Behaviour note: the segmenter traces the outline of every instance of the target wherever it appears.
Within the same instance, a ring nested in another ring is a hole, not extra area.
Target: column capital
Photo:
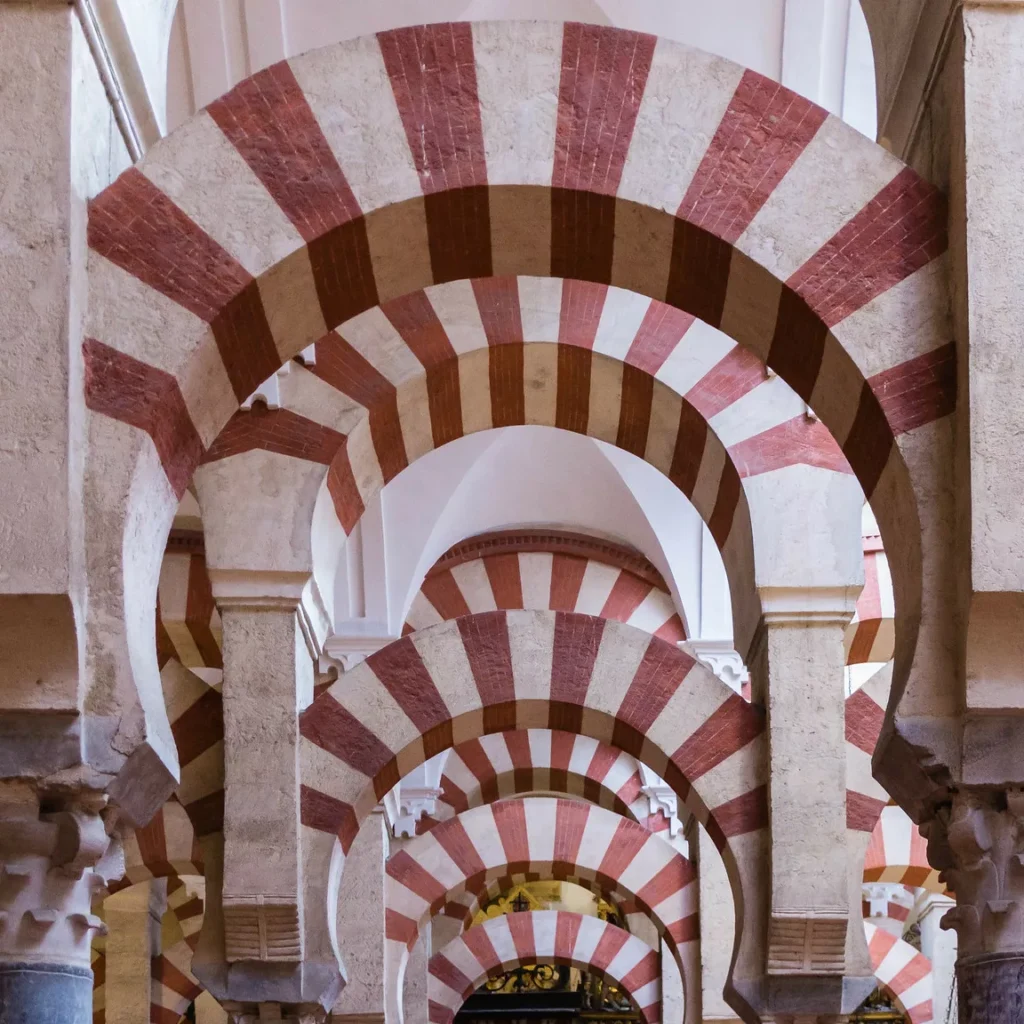
[[[791,626],[812,624],[845,626],[852,618],[862,586],[858,584],[821,587],[758,587],[762,608],[762,620],[765,625]]]
[[[219,610],[273,610],[297,613],[304,638],[314,662],[318,661],[323,650],[323,642],[329,630],[331,623],[321,595],[311,572],[256,569],[227,569],[207,566],[207,570],[214,598]]]
[[[89,967],[91,935],[105,932],[103,922],[91,912],[94,898],[113,880],[123,875],[123,853],[118,838],[110,836],[100,810],[106,798],[91,791],[79,795],[71,794],[50,809],[42,810],[38,796],[27,783],[0,782],[0,962],[80,965]]]
[[[957,931],[959,956],[1024,951],[1024,789],[1014,788],[1000,791],[963,789],[953,793],[951,802],[937,808],[932,818],[920,826],[927,840],[929,862],[941,870],[940,879],[956,893],[957,905],[944,916],[940,927]]]

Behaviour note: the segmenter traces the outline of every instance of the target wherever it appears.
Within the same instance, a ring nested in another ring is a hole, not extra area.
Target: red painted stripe
[[[590,810],[586,805],[566,800],[557,800],[553,857],[555,863],[569,865],[574,865],[578,862],[579,851]]]
[[[385,907],[385,936],[387,940],[400,942],[408,948],[412,948],[418,938],[418,929],[417,922],[398,913],[390,907]]]
[[[598,877],[610,880],[614,885],[644,847],[650,837],[649,833],[636,823],[623,818],[619,823],[609,846],[605,853],[597,870]]]
[[[686,639],[686,632],[681,618],[678,614],[674,614],[670,619],[655,631],[654,636],[671,643],[675,643]]]
[[[435,837],[467,879],[478,875],[483,876],[486,866],[461,822],[457,817],[446,822],[433,833]]]
[[[557,188],[585,190],[609,196],[617,193],[652,61],[656,40],[655,36],[596,26],[568,22],[564,27],[555,158],[552,184]]]
[[[441,793],[440,800],[453,808],[456,814],[461,813],[469,808],[469,802],[467,794],[447,775],[443,775],[441,781]]]
[[[729,536],[742,493],[742,484],[735,465],[729,458],[722,469],[715,505],[707,524],[709,531],[720,550],[724,548]]]
[[[606,971],[612,961],[629,939],[629,933],[621,929],[611,926],[606,926],[603,931],[599,940],[589,961],[589,966],[600,971]]]
[[[458,626],[481,700],[484,707],[515,702],[515,692],[510,644],[506,616],[500,612],[478,614],[458,621]]]
[[[499,610],[520,609],[524,608],[519,557],[517,553],[484,556],[482,560],[492,591],[496,606]]]
[[[492,808],[496,828],[503,847],[510,872],[526,871],[530,862],[530,845],[527,825],[526,808],[523,800],[510,800],[495,803]]]
[[[761,786],[712,809],[708,830],[719,849],[723,849],[726,839],[768,827],[768,815],[767,786]]]
[[[211,325],[215,340],[239,403],[281,365],[257,286],[251,274],[140,172],[131,167],[89,204],[88,242],[93,250]]]
[[[500,964],[500,959],[485,928],[469,928],[462,936],[462,941],[484,969],[492,965]]]
[[[829,329],[943,253],[947,246],[945,201],[940,191],[909,168],[905,168],[791,277],[786,283]]]
[[[381,305],[381,309],[426,371],[426,382],[434,446],[438,447],[463,435],[462,410],[458,359],[444,328],[425,293],[418,291]]]
[[[460,758],[476,779],[482,790],[488,779],[493,779],[494,769],[489,757],[479,740],[473,739],[459,745],[457,751]]]
[[[851,743],[869,755],[873,755],[884,721],[885,711],[862,690],[858,690],[845,701],[845,737],[847,742]]]
[[[424,193],[428,194],[487,183],[486,165],[471,27],[468,23],[447,23],[406,28],[379,33],[377,37]]]
[[[606,622],[598,618],[557,611],[555,618],[551,684],[551,701],[584,706]]]
[[[445,885],[436,878],[405,850],[397,850],[387,860],[387,872],[390,877],[429,904],[445,896],[446,890]]]
[[[354,811],[351,805],[341,801],[303,784],[300,790],[300,814],[302,824],[326,833],[336,833],[343,822],[354,819]],[[358,831],[358,823],[355,823],[355,830]]]
[[[224,804],[224,793],[222,788],[187,804],[185,808],[196,835],[200,837],[219,833],[223,831]]]
[[[765,365],[754,353],[740,345],[736,346],[721,360],[684,396],[705,418],[709,419],[725,409],[765,381],[767,377]]]
[[[378,34],[380,47],[424,194],[430,250],[435,282],[490,276],[492,263],[486,164],[471,26],[467,23],[450,23],[399,29]]]
[[[396,387],[339,334],[332,332],[316,343],[316,361],[312,369],[313,373],[368,410],[370,432],[384,481],[388,482],[409,465],[398,413]]]
[[[491,405],[492,427],[497,428],[507,426],[524,425],[525,421],[525,353],[523,344],[509,342],[490,346],[488,354],[488,369]]]
[[[743,76],[676,215],[730,243],[737,240],[805,149],[828,115],[826,111],[768,78],[748,70]]]
[[[186,767],[196,758],[224,738],[223,707],[221,693],[210,687],[170,724],[178,753],[180,767]]]
[[[852,830],[870,832],[874,829],[883,810],[886,805],[886,801],[877,799],[849,790],[847,792],[846,827]]]
[[[867,382],[877,398],[893,434],[897,436],[954,413],[957,400],[957,379],[955,342],[947,345],[872,376]]]
[[[651,374],[656,374],[661,368],[695,321],[695,317],[673,306],[656,301],[652,301],[625,357],[625,362]]]
[[[813,466],[835,472],[851,474],[853,470],[844,453],[823,423],[804,415],[799,415],[731,446],[727,452],[743,479],[799,464]]]
[[[364,512],[364,505],[355,478],[348,452],[347,438],[345,443],[339,448],[328,470],[327,485],[340,524],[347,535],[351,534]]]
[[[558,339],[559,343],[592,350],[606,299],[608,290],[607,285],[582,281],[564,280],[562,286],[561,304]]]
[[[645,456],[648,439],[655,378],[648,373],[624,363],[622,369],[621,397],[616,446],[641,458]]]
[[[84,385],[86,406],[92,411],[112,418],[146,432],[151,438],[165,474],[178,499],[182,497],[203,454],[202,442],[193,424],[176,379],[173,375],[118,351],[94,339],[88,338],[83,343],[85,380]]]
[[[187,584],[185,622],[204,664],[209,667],[222,668],[221,650],[218,646],[210,624],[216,609],[209,577],[203,555],[190,555]]]
[[[254,450],[263,450],[329,466],[345,442],[345,435],[306,418],[288,409],[267,410],[254,405],[253,410],[236,412],[206,453],[203,463],[210,463]]]
[[[596,748],[586,771],[587,775],[599,781],[604,781],[612,767],[617,763],[621,755],[619,751],[601,742]]]
[[[671,760],[691,783],[741,749],[759,735],[764,729],[764,716],[758,709],[744,701],[739,695],[731,694],[685,741],[672,756]]]
[[[577,735],[559,730],[550,730],[546,733],[550,737],[551,751],[551,765],[554,770],[564,772],[568,769],[578,737]]]
[[[447,987],[453,991],[460,994],[475,987],[473,981],[464,974],[442,954],[438,953],[431,958],[429,964],[430,974]]]
[[[361,216],[362,212],[289,64],[282,61],[247,78],[207,107],[207,112],[244,159],[306,241],[315,239],[331,228]]]
[[[669,477],[671,481],[689,498],[695,488],[706,443],[710,432],[703,417],[684,399],[681,404],[680,419]]]
[[[454,1012],[449,1008],[431,999],[428,1002],[428,1018],[429,1024],[449,1024],[454,1018]]]
[[[520,345],[524,342],[518,281],[517,277],[474,278],[472,285],[488,344],[492,346],[511,344]]]
[[[371,779],[392,759],[393,753],[382,740],[334,698],[330,692],[325,692],[300,715],[300,732],[302,736]]]
[[[412,639],[406,636],[394,641],[381,650],[368,656],[365,663],[422,734],[426,734],[450,719],[450,713],[418,651]]]
[[[446,620],[470,614],[471,611],[459,586],[450,570],[444,569],[425,578],[421,589],[424,595],[442,618]]]
[[[653,585],[624,570],[618,576],[600,613],[600,617],[614,620],[625,623],[653,589]]]
[[[575,961],[576,944],[583,919],[580,914],[558,911],[556,920],[554,947],[555,956]]]
[[[309,259],[325,322],[331,328],[379,302],[366,229],[361,209],[288,63],[283,61],[252,75],[206,109],[308,244]]]
[[[533,926],[533,915],[528,913],[514,913],[505,916],[504,919],[507,924],[520,963],[530,963],[536,960],[536,943]]]
[[[681,650],[659,640],[652,638],[616,713],[616,717],[642,733],[646,733],[682,684],[695,663],[694,659]]]
[[[631,993],[635,993],[660,977],[661,967],[658,954],[652,949],[621,979],[621,986]]]
[[[677,854],[636,892],[636,898],[650,908],[654,908],[670,897],[680,892],[688,885],[696,880],[696,870],[689,860]]]
[[[550,610],[573,612],[575,610],[587,565],[587,560],[576,556],[555,553],[552,557],[552,568],[549,604]]]

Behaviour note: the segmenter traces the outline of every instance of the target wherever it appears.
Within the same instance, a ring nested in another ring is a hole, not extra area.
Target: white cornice
[[[767,625],[784,625],[833,624],[846,626],[852,618],[862,586],[858,585],[827,587],[759,587],[758,591],[762,605],[762,620]]]

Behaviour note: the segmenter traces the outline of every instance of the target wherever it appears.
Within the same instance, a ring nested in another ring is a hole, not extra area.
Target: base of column
[[[92,1016],[93,972],[88,968],[65,965],[30,963],[0,963],[0,1024],[91,1024]]]
[[[962,958],[956,962],[959,1014],[959,1024],[1016,1024],[1024,1020],[1024,953],[989,954]]]

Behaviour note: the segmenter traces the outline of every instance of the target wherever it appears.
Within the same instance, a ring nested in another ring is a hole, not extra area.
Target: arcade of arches
[[[501,1021],[792,1024],[1020,1024],[1024,1002],[1024,466],[1020,453],[1019,248],[1024,152],[1024,2],[1015,0],[397,0],[0,0],[3,195],[0,239],[0,1024],[490,1023]]]

